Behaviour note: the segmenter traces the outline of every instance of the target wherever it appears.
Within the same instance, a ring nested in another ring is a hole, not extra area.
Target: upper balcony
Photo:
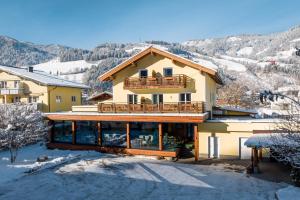
[[[103,113],[205,113],[205,103],[203,102],[166,102],[158,104],[146,103],[135,104],[121,103],[102,103],[98,104],[98,112]]]
[[[0,88],[0,95],[19,95],[24,94],[24,89],[22,88]]]
[[[177,75],[170,76],[154,77],[142,77],[144,78],[136,77],[130,77],[125,79],[124,84],[124,89],[140,89],[167,88],[186,88],[189,83],[193,81],[192,80],[191,78],[183,74],[179,74]]]

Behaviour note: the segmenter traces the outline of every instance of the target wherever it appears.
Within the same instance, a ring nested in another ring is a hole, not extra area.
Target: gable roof
[[[42,71],[37,70],[33,70],[33,72],[29,72],[26,68],[22,68],[5,66],[0,65],[0,71],[2,71],[21,77],[25,79],[29,79],[30,80],[35,81],[44,85],[51,86],[71,87],[74,88],[88,89],[89,87],[83,84],[67,80],[63,79],[59,77],[48,74]]]
[[[200,65],[200,64],[193,61],[180,56],[174,54],[167,51],[156,48],[156,47],[151,46],[126,60],[120,64],[103,74],[99,77],[99,81],[104,81],[109,80],[111,76],[112,76],[116,73],[129,66],[138,60],[144,57],[149,54],[157,54],[173,60],[199,70],[206,73],[214,79],[218,84],[222,84],[222,81],[216,70],[211,68]]]
[[[101,101],[105,100],[112,99],[113,95],[111,92],[105,91],[103,92],[97,93],[87,98],[88,101],[97,101],[97,100]]]

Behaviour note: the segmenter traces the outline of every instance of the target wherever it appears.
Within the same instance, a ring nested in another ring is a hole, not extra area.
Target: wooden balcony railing
[[[24,89],[22,88],[0,88],[0,94],[3,95],[19,95],[24,93]]]
[[[98,112],[103,113],[204,113],[205,111],[205,106],[204,102],[191,102],[187,103],[177,102],[165,102],[167,103],[156,104],[152,104],[146,103],[142,104],[138,104],[116,103],[102,103],[98,104]]]
[[[135,89],[154,88],[186,88],[189,82],[193,81],[192,80],[191,78],[183,74],[178,74],[180,75],[175,75],[168,77],[144,77],[146,78],[132,77],[126,78],[124,84],[124,89]]]

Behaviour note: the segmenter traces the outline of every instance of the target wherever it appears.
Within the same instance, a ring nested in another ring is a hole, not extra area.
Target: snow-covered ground
[[[142,157],[131,157],[97,153],[83,151],[77,152],[73,152],[56,150],[46,150],[43,146],[33,145],[35,146],[26,147],[20,151],[17,163],[11,166],[8,160],[8,152],[3,152],[0,154],[1,160],[1,177],[10,177],[0,181],[0,199],[73,199],[164,199],[249,199],[274,199],[276,191],[287,185],[270,182],[247,176],[247,174],[237,173],[220,166],[208,166],[176,163],[163,160],[159,161]],[[53,159],[56,160],[60,159],[70,162],[58,162],[50,167],[45,166],[40,170],[35,173],[26,175],[23,172],[38,164],[35,162],[36,156],[41,155],[48,155],[51,159],[48,163],[54,163]]]
[[[8,181],[12,181],[21,177],[25,175],[29,172],[35,170],[40,170],[49,167],[80,157],[87,155],[92,155],[96,152],[82,151],[67,151],[53,150],[49,150],[42,144],[37,144],[35,145],[28,146],[19,150],[16,162],[12,164],[10,162],[10,155],[8,151],[0,151],[0,185]],[[49,160],[45,162],[37,162],[37,158],[44,155],[48,156]],[[1,191],[0,193],[0,200],[1,198]]]

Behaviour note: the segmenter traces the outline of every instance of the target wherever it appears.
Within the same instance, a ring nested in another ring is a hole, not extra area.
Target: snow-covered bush
[[[19,148],[25,145],[37,142],[45,138],[47,134],[47,130],[48,128],[43,118],[42,113],[37,110],[37,106],[34,104],[2,104],[0,107],[0,149],[9,149],[11,154],[11,162],[15,162],[17,154]]]
[[[283,122],[278,124],[278,130],[281,132],[279,137],[271,137],[272,142],[271,149],[272,149],[271,154],[275,159],[281,162],[287,163],[291,165],[293,169],[291,175],[294,183],[300,186],[300,116],[299,107],[296,106],[293,111],[291,111],[289,115],[284,118]]]

